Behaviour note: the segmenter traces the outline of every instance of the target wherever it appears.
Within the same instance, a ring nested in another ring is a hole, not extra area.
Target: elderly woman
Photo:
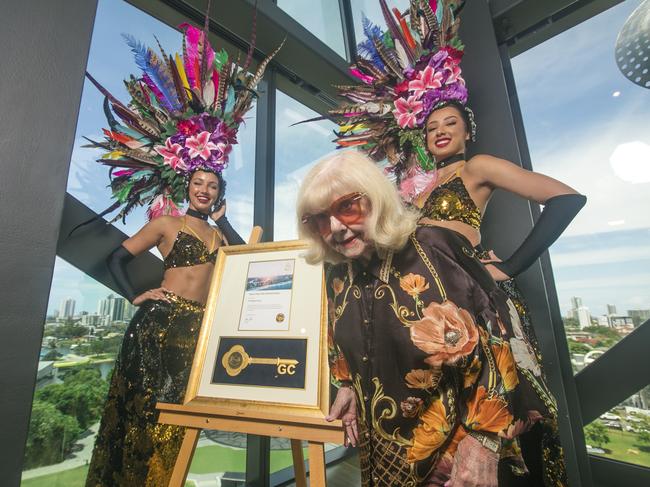
[[[502,440],[518,435],[547,412],[516,368],[513,353],[526,353],[526,348],[518,347],[518,320],[516,312],[472,251],[472,244],[461,235],[447,228],[417,225],[418,214],[406,209],[393,185],[367,157],[355,151],[344,151],[320,161],[307,175],[300,190],[297,207],[300,237],[313,243],[307,257],[310,262],[328,261],[327,283],[330,321],[330,368],[339,389],[328,419],[342,418],[350,445],[359,445],[363,486],[417,486],[423,485],[496,486],[499,459],[520,462],[519,453],[502,448]]]

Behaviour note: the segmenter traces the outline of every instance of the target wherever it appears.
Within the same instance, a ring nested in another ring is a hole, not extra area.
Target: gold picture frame
[[[323,266],[307,264],[302,255],[307,248],[305,241],[288,241],[221,247],[218,254],[183,406],[192,409],[209,409],[219,415],[263,419],[277,418],[282,420],[320,423],[329,412],[329,377],[327,347],[327,301]],[[271,276],[260,284],[260,276],[254,277],[255,282],[251,284],[251,268],[268,268],[250,264],[276,261],[287,267],[286,261],[294,261],[290,275]],[[269,316],[268,309],[273,310],[277,300],[279,330],[274,330],[272,324],[245,330],[240,329],[243,313],[250,312],[254,317],[258,309],[262,318]],[[290,322],[287,330],[285,320]],[[284,353],[273,353],[282,349]],[[256,296],[245,295],[254,292]]]

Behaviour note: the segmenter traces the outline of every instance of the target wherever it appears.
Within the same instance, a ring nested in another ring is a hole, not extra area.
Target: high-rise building
[[[98,314],[84,314],[86,315],[82,315],[81,322],[82,325],[87,326],[96,326],[101,325],[102,321],[102,316]]]
[[[571,300],[572,309],[570,311],[570,317],[574,318],[579,324],[580,329],[591,326],[591,315],[588,308],[584,305],[583,307],[582,298],[573,296]]]
[[[614,305],[608,304],[606,305],[607,311],[607,315],[616,315],[617,313],[616,306]]]
[[[70,298],[66,298],[60,302],[59,313],[59,317],[64,319],[73,317],[74,315],[75,307],[76,303],[74,299]]]
[[[109,321],[121,321],[125,319],[125,310],[127,302],[130,305],[126,299],[121,297],[111,294],[98,302],[98,307],[97,311],[99,315],[107,316]]]
[[[633,321],[635,327],[639,326],[650,318],[650,309],[638,309],[636,310],[628,310],[627,315],[631,317]]]
[[[591,316],[588,308],[583,306],[577,308],[576,313],[577,321],[578,319],[580,330],[586,327],[591,326]]]
[[[124,310],[123,320],[126,321],[130,321],[133,317],[138,308],[139,307],[135,306],[125,299]]]

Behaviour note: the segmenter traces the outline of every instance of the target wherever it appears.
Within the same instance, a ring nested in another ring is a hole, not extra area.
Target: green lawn
[[[196,450],[190,469],[190,473],[201,474],[216,472],[244,472],[246,464],[246,452],[242,449],[235,449],[219,445],[213,445],[211,446],[201,447]],[[271,467],[271,472],[277,471],[293,464],[291,450],[272,450],[270,459]],[[303,449],[303,455],[307,459],[307,449]]]
[[[87,465],[61,472],[21,481],[21,487],[83,487],[85,482],[86,474],[88,469]]]
[[[31,479],[25,480],[20,483],[21,487],[84,487],[88,466],[83,466],[77,468],[58,473],[43,476]],[[187,482],[185,487],[195,487],[194,482]]]
[[[201,447],[196,450],[190,469],[190,473],[201,474],[216,472],[244,472],[246,464],[246,452],[242,449],[235,449],[217,445]],[[42,476],[22,481],[20,487],[84,487],[88,466],[80,467],[57,473]],[[292,456],[290,450],[272,450],[271,455],[271,473],[292,465]],[[193,487],[193,482],[188,482],[185,487]],[[307,450],[303,448],[303,454],[307,459]]]
[[[608,429],[608,434],[611,442],[605,445],[606,449],[611,451],[611,453],[600,454],[600,456],[635,464],[650,467],[650,452],[641,450],[641,444],[637,441],[637,437],[634,433],[626,432],[610,429]],[[638,452],[638,454],[628,452],[629,449]]]

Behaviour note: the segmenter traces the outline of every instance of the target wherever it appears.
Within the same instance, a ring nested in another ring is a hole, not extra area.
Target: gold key
[[[296,359],[269,358],[256,358],[252,357],[247,353],[242,345],[234,345],[222,358],[222,364],[229,376],[236,376],[249,365],[253,364],[268,365],[275,365],[277,369],[277,373],[281,375],[294,375],[296,365],[300,364]]]

